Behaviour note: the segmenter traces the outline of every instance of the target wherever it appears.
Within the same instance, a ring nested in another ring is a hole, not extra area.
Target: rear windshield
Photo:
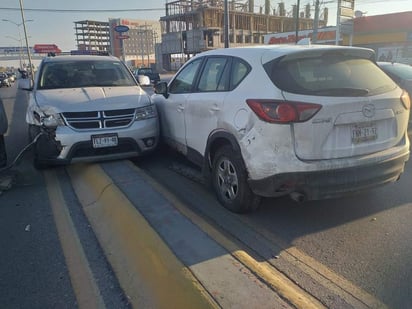
[[[346,57],[339,54],[326,55],[328,56],[305,58],[301,58],[290,60],[282,59],[276,59],[264,65],[265,69],[274,84],[280,89],[290,93],[327,96],[366,96],[379,94],[395,89],[397,85],[371,61],[367,59]]]
[[[99,87],[132,86],[136,86],[136,83],[134,79],[127,69],[119,62],[113,61],[64,61],[44,63],[40,72],[38,89],[78,88],[79,87]]]

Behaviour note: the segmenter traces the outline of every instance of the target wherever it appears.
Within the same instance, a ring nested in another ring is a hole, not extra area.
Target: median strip
[[[181,263],[137,210],[98,165],[77,164],[68,167],[68,172],[72,180],[73,186],[88,219],[123,289],[135,308],[212,308],[217,306],[213,300],[187,268]]]

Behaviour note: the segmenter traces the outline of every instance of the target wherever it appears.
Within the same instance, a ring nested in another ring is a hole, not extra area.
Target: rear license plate
[[[353,144],[357,144],[369,141],[376,140],[377,138],[377,131],[376,124],[374,123],[359,123],[361,124],[356,124],[351,127],[351,134],[352,142]]]
[[[117,134],[103,134],[101,135],[94,135],[92,136],[92,140],[93,148],[100,148],[109,147],[113,147],[118,145],[118,138]]]

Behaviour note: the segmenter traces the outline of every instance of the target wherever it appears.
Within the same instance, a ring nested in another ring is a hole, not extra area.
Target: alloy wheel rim
[[[223,197],[229,201],[233,201],[236,197],[238,193],[239,188],[237,175],[236,170],[233,164],[227,159],[223,159],[218,163],[217,174],[217,181],[220,192]]]

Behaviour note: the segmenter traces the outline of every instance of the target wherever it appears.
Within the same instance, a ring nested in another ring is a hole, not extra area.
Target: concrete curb
[[[134,307],[147,308],[213,308],[218,307],[214,301],[185,266],[181,263],[137,210],[104,172],[99,165],[83,165],[77,164],[67,168],[77,195],[84,209],[86,215],[123,289]]]

